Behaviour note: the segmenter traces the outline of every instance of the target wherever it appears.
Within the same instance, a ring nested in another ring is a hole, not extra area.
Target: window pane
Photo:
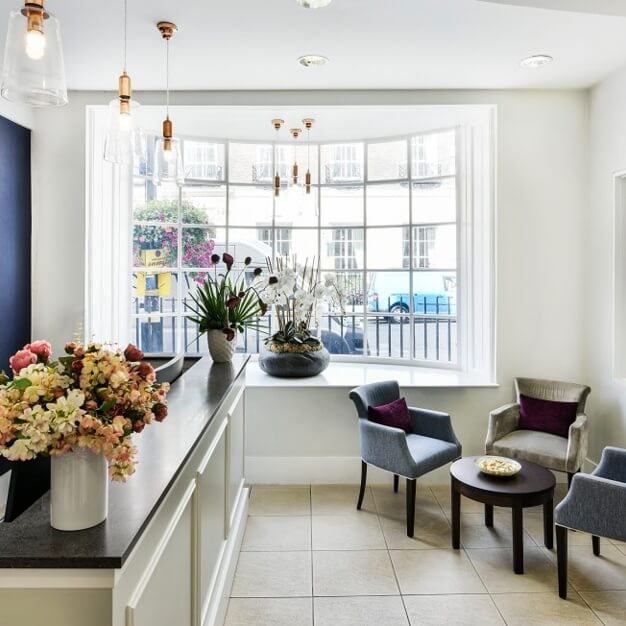
[[[409,195],[408,184],[386,184],[367,186],[367,225],[405,224],[409,224]]]
[[[426,225],[413,227],[413,269],[456,269],[456,224],[448,225]],[[409,267],[408,259],[409,247],[409,228],[403,228],[403,267]]]
[[[357,187],[323,187],[320,189],[321,195],[321,220],[322,226],[343,226],[362,225],[364,220],[364,192],[363,187],[355,186]]]
[[[360,355],[364,355],[364,346],[368,345],[364,340],[364,329],[361,313],[346,312],[345,315],[333,313],[326,313],[321,316],[319,327],[315,332],[316,336],[320,337],[326,348],[331,354],[339,354]]]
[[[154,186],[151,182],[143,179],[135,179],[133,187],[133,217],[135,221],[152,221],[176,223],[178,221],[179,197],[179,190],[178,186],[165,184],[158,187]]]
[[[215,250],[217,243],[225,241],[225,230],[223,229],[194,227],[182,228],[182,267],[207,268],[211,266],[211,257]]]
[[[450,175],[455,174],[456,134],[454,130],[423,135],[412,138],[412,177],[414,178]]]
[[[247,256],[252,257],[251,267],[264,267],[266,258],[272,256],[272,246],[258,236],[266,234],[261,229],[251,228],[237,228],[229,230],[229,239],[227,248],[223,243],[216,245],[215,252],[222,255],[226,251],[234,257],[236,263],[242,263]]]
[[[368,180],[372,181],[381,180],[390,180],[400,178],[407,178],[407,143],[405,139],[400,141],[368,144]]]
[[[384,357],[398,359],[406,359],[410,358],[411,349],[410,340],[410,320],[408,315],[399,314],[395,315],[374,315],[368,318],[368,329],[367,331],[370,356]]]
[[[334,228],[332,229],[323,229],[321,235],[321,250],[322,268],[329,270],[352,270],[363,269],[364,254],[364,232],[362,228]]]
[[[363,143],[351,143],[349,144],[333,144],[321,146],[322,172],[321,184],[349,183],[358,182],[363,182]]]
[[[318,187],[312,187],[311,191],[308,195],[303,187],[299,186],[292,186],[287,189],[281,191],[280,196],[276,198],[276,214],[275,221],[277,225],[308,227],[317,226],[318,222],[318,208],[317,204],[318,192]]]
[[[431,223],[456,222],[456,210],[457,204],[455,179],[451,178],[434,181],[412,183],[412,197],[413,223]]]
[[[146,271],[146,272],[133,272],[132,289],[132,313],[137,315],[159,313],[173,313],[177,311],[178,285],[178,274],[174,272],[158,272]]]
[[[236,186],[230,186],[229,193],[229,221],[231,225],[238,226],[254,226],[260,223],[271,223],[273,211],[273,189],[266,187],[260,187],[252,186],[248,187]]]
[[[133,229],[133,257],[135,267],[176,267],[178,262],[178,229],[170,226],[135,225]]]
[[[131,319],[131,341],[146,353],[174,353],[178,352],[177,331],[178,318],[167,316],[148,316]]]
[[[216,186],[194,185],[187,185],[182,188],[182,223],[226,225],[226,187],[222,185]]]
[[[403,313],[408,313],[410,304],[410,273],[402,271],[395,272],[389,271],[379,271],[377,272],[368,272],[367,298],[367,305],[368,311],[375,312],[391,312],[399,316]]]
[[[155,136],[139,133],[135,140],[136,149],[134,154],[133,165],[133,174],[135,175],[148,177],[152,175],[152,168],[154,157]]]
[[[308,152],[306,143],[300,143],[303,139],[299,139],[297,145],[295,142],[288,144],[280,144],[276,146],[276,150],[277,168],[282,181],[283,186],[287,184],[287,179],[289,179],[289,184],[293,184],[294,164],[297,165],[297,184],[304,184],[307,168],[311,173],[312,184],[318,184],[317,146],[312,146]],[[272,182],[274,173],[272,171]]]
[[[375,228],[367,229],[367,265],[368,269],[403,269],[403,238],[404,230],[401,226],[394,228]]]
[[[220,181],[224,180],[224,144],[211,142],[197,141],[185,139],[183,142],[183,154],[184,172],[185,178]]]
[[[253,144],[229,143],[229,181],[237,183],[248,183],[273,184],[274,173],[273,168],[273,146],[270,144]]]
[[[182,339],[181,337],[184,352],[188,354],[208,354],[208,346],[206,334],[200,336],[199,334],[198,325],[185,315],[182,319]]]
[[[304,264],[307,259],[310,261],[314,258],[318,258],[318,229],[290,229],[290,233],[285,232],[289,229],[277,229],[276,232],[276,256],[280,256],[285,254],[292,255],[297,255],[298,262]],[[280,236],[284,242],[288,234],[291,236],[292,245],[288,248],[286,244],[280,244]]]

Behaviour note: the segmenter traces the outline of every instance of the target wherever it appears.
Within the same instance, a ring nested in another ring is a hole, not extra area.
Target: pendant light
[[[104,159],[110,162],[120,164],[131,164],[135,156],[145,159],[145,144],[140,133],[135,131],[135,123],[139,104],[132,99],[131,79],[127,72],[127,0],[124,0],[124,32],[123,55],[123,70],[118,80],[118,98],[113,100],[109,104],[109,123],[106,137]]]
[[[277,198],[280,195],[281,181],[276,154],[279,136],[279,132],[281,128],[284,123],[284,120],[277,118],[272,120],[272,124],[275,130],[276,136],[276,142],[274,151],[275,155],[275,165],[274,188],[274,194]]]
[[[158,184],[165,182],[174,182],[182,186],[184,179],[180,139],[173,137],[173,126],[169,114],[169,43],[177,28],[175,24],[163,21],[156,25],[166,43],[166,116],[162,128],[162,137],[157,139],[155,148],[153,174],[153,183]]]
[[[293,148],[293,164],[291,169],[292,183],[294,186],[298,185],[299,169],[297,161],[297,154],[296,143],[303,129],[297,128],[293,128],[289,130],[294,141]]]
[[[26,2],[21,10],[10,11],[0,89],[1,96],[9,100],[33,106],[62,106],[68,103],[60,26],[59,21],[44,9],[44,0],[38,0],[31,2]]]
[[[305,186],[306,194],[311,194],[311,183],[310,160],[310,132],[315,120],[312,118],[305,118],[301,121],[305,127],[307,131],[307,171],[305,175]]]

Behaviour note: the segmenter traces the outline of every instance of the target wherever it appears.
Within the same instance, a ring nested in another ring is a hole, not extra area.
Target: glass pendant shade
[[[156,140],[154,154],[153,177],[153,183],[158,185],[164,182],[175,183],[181,186],[184,181],[184,177],[181,146],[180,139],[173,137],[169,138],[161,137]]]
[[[138,102],[131,100],[129,104],[129,111],[122,113],[119,98],[109,102],[109,116],[107,133],[105,139],[104,159],[112,163],[121,164],[131,164],[134,160],[145,161],[146,157],[146,142],[142,132],[136,125],[137,114],[140,107]]]
[[[60,26],[59,22],[52,14],[44,13],[45,19],[41,19],[42,14],[38,13],[39,19],[38,28],[29,28],[30,20],[19,10],[10,12],[0,88],[1,95],[9,100],[39,107],[52,106],[62,106],[68,103]]]

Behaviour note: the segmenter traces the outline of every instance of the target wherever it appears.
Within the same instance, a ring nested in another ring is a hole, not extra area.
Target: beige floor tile
[[[513,572],[513,561],[512,548],[472,549],[468,549],[467,553],[477,571],[490,593],[539,592],[557,593],[557,574],[555,564],[543,554],[545,549],[536,547],[524,548],[524,574],[518,575]]]
[[[543,519],[541,516],[527,515],[525,510],[524,519],[524,529],[533,539],[538,546],[544,546],[543,537]],[[575,532],[571,532],[569,535],[569,545],[588,545],[591,550],[591,536],[585,533]],[[556,547],[556,538],[553,531],[553,543]]]
[[[591,607],[602,622],[608,626],[621,625],[626,624],[626,591],[600,591],[598,592],[581,592],[581,596]]]
[[[387,549],[379,521],[377,516],[365,514],[361,516],[350,515],[344,516],[312,516],[312,544],[313,550],[370,550]]]
[[[401,596],[363,596],[359,597],[314,597],[314,622],[316,626],[409,626]]]
[[[563,601],[556,592],[550,593],[520,593],[494,594],[492,597],[502,615],[509,626],[548,626],[562,624],[574,624],[578,626],[596,625],[601,623],[578,594],[574,592],[568,593],[568,599]]]
[[[248,518],[241,551],[298,551],[311,549],[311,518],[307,516],[252,516]]]
[[[626,590],[626,555],[619,551],[617,547],[604,540],[601,544],[601,557],[595,557],[590,547],[584,546],[569,546],[568,553],[568,582],[578,591],[597,591]],[[556,551],[546,551],[545,552],[556,564]],[[570,532],[568,536],[575,534]]]
[[[431,487],[431,490],[447,517],[451,516],[451,491],[450,486],[438,486],[434,487]],[[484,505],[478,502],[462,496],[461,499],[461,513],[482,513],[484,510]]]
[[[471,594],[453,595],[442,595],[402,596],[412,626],[425,625],[439,626],[443,624],[447,626],[496,626],[504,623],[490,596],[485,594]]]
[[[385,549],[375,551],[313,551],[313,588],[315,596],[346,596],[369,595],[395,595],[399,593],[389,555]]]
[[[406,494],[401,492],[399,493],[394,493],[392,487],[385,487],[375,486],[372,490],[377,511],[379,516],[391,519],[402,520],[406,520]],[[422,512],[428,512],[437,513],[442,510],[429,488],[417,488],[416,499],[416,517]]]
[[[252,489],[249,508],[249,515],[310,515],[311,511],[310,504],[310,487],[274,486],[259,486],[255,485]]]
[[[341,515],[371,513],[375,514],[376,512],[372,491],[368,486],[365,491],[364,500],[360,512],[356,507],[358,499],[359,489],[359,485],[311,485],[311,502],[313,515]]]
[[[494,517],[494,526],[490,528],[486,527],[484,523],[484,516],[482,515],[472,520],[462,519],[461,532],[461,539],[462,545],[466,548],[485,548],[512,547],[513,543],[512,534],[512,521],[499,517]],[[537,546],[530,535],[524,532],[523,536],[524,546],[533,547]]]
[[[239,558],[231,593],[231,597],[303,597],[311,595],[311,552],[241,552]]]
[[[389,549],[424,549],[451,548],[451,529],[447,520],[441,511],[430,509],[417,510],[413,538],[408,537],[406,533],[406,519],[401,520],[383,517],[380,518],[386,542]]]
[[[402,594],[442,594],[485,593],[485,588],[469,560],[463,550],[391,550],[390,554]]]
[[[225,626],[312,626],[313,622],[312,615],[312,598],[231,598],[229,603],[225,622]]]

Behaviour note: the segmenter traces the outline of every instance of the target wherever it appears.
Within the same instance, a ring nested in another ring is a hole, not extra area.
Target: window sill
[[[322,374],[309,378],[278,378],[270,376],[263,372],[256,361],[250,361],[247,366],[245,375],[246,387],[251,388],[269,387],[274,388],[326,387],[341,388],[352,388],[360,385],[392,379],[397,381],[402,388],[498,388],[498,384],[484,376],[456,371],[412,366],[360,363],[332,362]]]

